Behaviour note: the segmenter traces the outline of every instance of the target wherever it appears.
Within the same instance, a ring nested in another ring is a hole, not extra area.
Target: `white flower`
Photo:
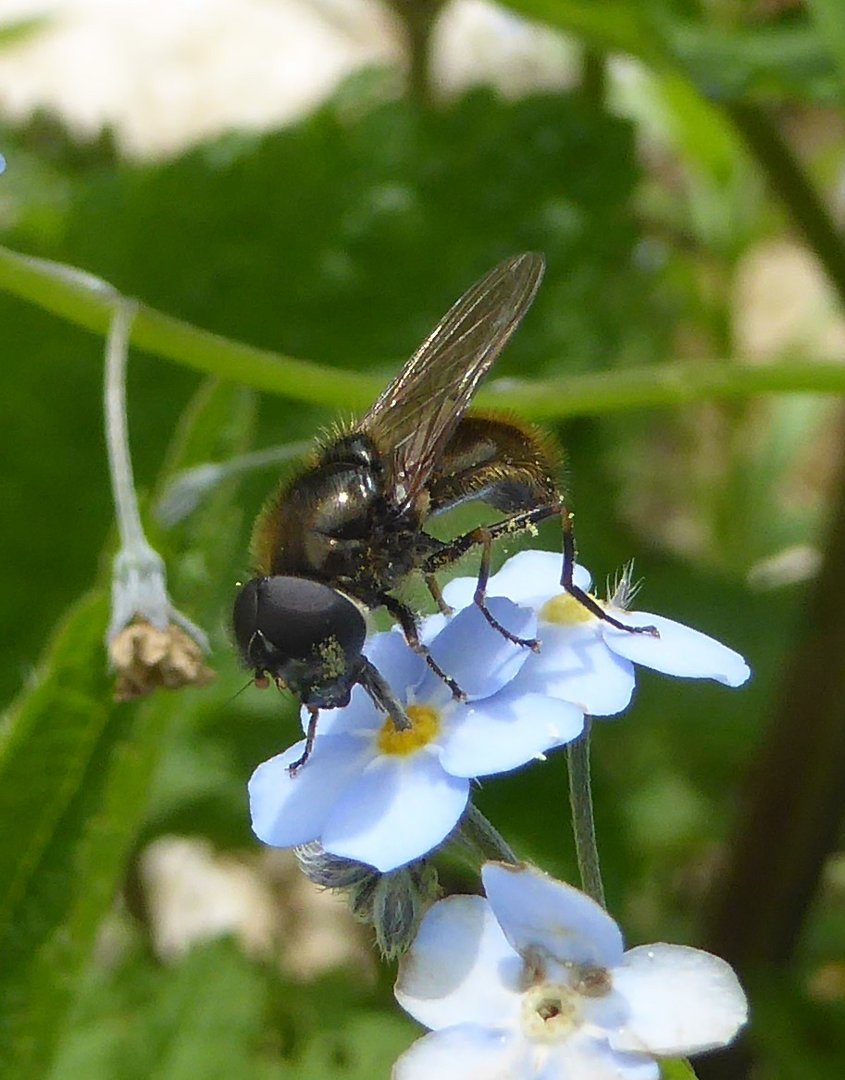
[[[684,1056],[728,1044],[748,1018],[746,998],[728,963],[694,948],[660,944],[625,950],[618,926],[602,908],[579,891],[532,868],[487,863],[482,872],[487,897],[453,896],[434,905],[425,916],[414,944],[402,962],[395,992],[398,1001],[413,1017],[432,1030],[400,1057],[393,1070],[394,1080],[653,1080],[660,1076],[656,1056]]]
[[[442,842],[456,825],[466,807],[472,778],[511,770],[577,737],[583,729],[584,715],[575,705],[528,690],[511,691],[513,680],[531,652],[492,629],[474,604],[451,619],[434,637],[423,627],[433,657],[467,694],[467,703],[456,702],[446,685],[407,644],[398,630],[373,636],[364,651],[390,685],[412,722],[409,731],[396,731],[393,721],[380,712],[360,686],[355,686],[349,706],[321,712],[313,750],[306,764],[291,777],[288,767],[302,756],[303,741],[257,767],[249,785],[252,826],[258,838],[275,847],[293,847],[319,840],[325,851],[389,871],[422,856]],[[493,615],[520,637],[535,635],[535,615],[503,598],[492,601]]]
[[[612,599],[599,603],[614,619],[629,626],[655,626],[660,636],[622,631],[594,614],[560,587],[561,554],[530,549],[513,557],[488,582],[487,597],[505,596],[536,613],[542,650],[529,658],[514,683],[514,688],[548,695],[578,704],[588,715],[611,716],[628,707],[635,685],[635,663],[678,677],[709,678],[735,688],[747,680],[751,671],[741,655],[698,631],[659,615],[625,610],[632,591],[626,576]],[[456,609],[470,603],[477,584],[475,578],[458,578],[445,586],[444,599]],[[582,566],[575,566],[574,583],[586,592],[591,588],[591,576]]]

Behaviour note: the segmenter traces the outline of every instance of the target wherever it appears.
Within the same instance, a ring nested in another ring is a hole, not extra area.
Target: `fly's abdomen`
[[[462,419],[446,447],[443,457],[428,486],[432,514],[442,512],[462,502],[479,499],[505,512],[514,512],[531,507],[557,504],[561,498],[557,477],[560,467],[558,451],[550,437],[526,422],[502,416],[473,415]]]

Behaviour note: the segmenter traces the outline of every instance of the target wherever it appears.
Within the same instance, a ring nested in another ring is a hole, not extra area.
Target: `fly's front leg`
[[[309,720],[306,734],[305,747],[302,755],[294,762],[288,766],[288,773],[292,778],[302,768],[309,758],[312,752],[316,734],[317,724],[319,716],[319,709],[314,706],[307,706],[309,714]]]
[[[428,649],[420,640],[415,616],[411,610],[394,597],[386,593],[379,596],[379,601],[400,624],[408,644],[413,651],[422,656],[429,667],[449,688],[454,698],[460,701],[466,701],[466,695],[456,681],[443,671],[431,655]]]
[[[375,666],[366,657],[362,657],[362,666],[357,681],[361,684],[376,706],[386,713],[392,720],[396,731],[410,731],[413,727],[412,722],[384,678]]]

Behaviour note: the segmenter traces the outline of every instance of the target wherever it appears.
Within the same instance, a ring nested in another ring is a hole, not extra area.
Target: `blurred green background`
[[[545,252],[548,275],[529,317],[496,368],[496,376],[567,382],[607,372],[607,388],[647,365],[733,363],[738,373],[780,362],[799,382],[812,361],[845,361],[843,210],[845,12],[837,1],[650,0],[589,3],[516,0],[508,6],[560,35],[559,86],[508,93],[484,84],[447,94],[432,76],[436,21],[452,5],[394,0],[394,32],[406,42],[402,65],[360,69],[306,116],[272,132],[227,131],[178,153],[140,159],[119,150],[119,132],[80,138],[55,113],[0,119],[0,241],[11,249],[79,266],[163,311],[230,338],[386,379],[467,286],[502,257],[528,248]],[[288,861],[260,850],[250,834],[244,785],[254,765],[296,739],[294,706],[247,691],[232,655],[227,621],[236,584],[248,571],[248,527],[276,476],[272,469],[226,482],[184,524],[166,532],[149,516],[150,537],[166,557],[174,602],[212,635],[214,686],[113,706],[102,646],[114,521],[101,430],[102,339],[23,301],[8,277],[0,301],[3,523],[0,691],[12,703],[0,755],[0,1056],[8,1077],[383,1077],[417,1031],[392,1003],[392,972],[374,963],[365,929],[347,925],[344,910],[300,880]],[[841,400],[829,394],[736,395],[669,408],[641,407],[549,420],[564,448],[581,558],[599,582],[635,556],[642,606],[696,626],[745,653],[755,676],[741,691],[642,674],[631,711],[594,729],[595,799],[609,905],[631,943],[667,939],[707,945],[739,965],[755,1019],[746,1048],[702,1063],[699,1076],[786,1078],[834,1078],[845,1068],[845,863],[839,850],[843,789],[845,590],[836,572],[843,518]],[[332,421],[335,410],[211,381],[173,362],[134,351],[130,365],[129,410],[136,478],[145,498],[186,465],[309,437]],[[563,759],[484,783],[477,802],[521,854],[574,881]],[[8,23],[0,35],[0,59],[51,28]],[[501,14],[502,32],[523,33],[524,23]]]

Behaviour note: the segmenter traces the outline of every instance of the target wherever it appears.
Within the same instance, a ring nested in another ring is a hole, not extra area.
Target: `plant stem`
[[[432,96],[431,92],[430,71],[431,39],[435,23],[444,4],[444,0],[388,0],[389,4],[403,22],[408,47],[409,67],[409,89],[411,96],[420,107],[430,107]]]
[[[603,109],[605,105],[607,86],[606,58],[604,53],[595,47],[585,47],[583,51],[582,62],[581,87],[585,97],[596,109]]]
[[[605,902],[596,838],[591,787],[590,766],[590,718],[586,716],[583,734],[566,748],[569,773],[569,789],[572,824],[582,889],[604,908]]]
[[[475,852],[479,852],[482,862],[491,859],[515,865],[519,864],[520,860],[507,842],[484,815],[469,801],[460,823],[460,838]]]
[[[476,401],[483,407],[506,407],[532,419],[554,419],[653,408],[676,407],[714,399],[744,399],[760,393],[845,394],[845,366],[839,362],[799,359],[752,366],[715,359],[661,364],[642,368],[590,373],[567,379],[526,381],[500,380],[481,390]],[[132,344],[150,353],[212,375],[294,400],[335,408],[362,409],[371,404],[384,385],[385,378],[346,370],[261,349],[213,334],[138,303],[131,333]],[[74,268],[25,256],[0,247],[0,288],[101,336],[107,334],[117,293],[105,283]]]
[[[587,374],[573,378],[530,382],[500,381],[481,391],[477,403],[491,407],[502,404],[530,418],[547,419],[676,406],[714,399],[740,399],[761,393],[845,394],[845,367],[841,363],[800,359],[752,367],[724,361],[676,362],[644,368]],[[384,379],[295,358],[227,339],[139,304],[130,336],[133,344],[149,352],[200,371],[294,400],[355,410],[369,405],[383,387]],[[108,333],[116,294],[106,284],[71,267],[25,256],[0,247],[0,288],[99,335]]]
[[[742,980],[752,985],[762,969],[789,971],[828,860],[836,849],[845,817],[845,586],[845,458],[843,454],[821,573],[804,605],[803,623],[784,661],[779,693],[772,704],[768,727],[756,753],[725,862],[714,885],[704,944],[733,965]],[[741,1043],[702,1065],[702,1074],[721,1080],[736,1080],[749,1074]]]
[[[845,251],[837,227],[788,144],[769,117],[758,107],[742,102],[736,102],[727,106],[726,110],[765,174],[771,187],[784,204],[821,263],[837,292],[841,303],[845,304]]]
[[[368,406],[383,387],[384,379],[298,359],[230,340],[169,316],[139,302],[130,337],[134,346],[192,368],[261,390],[277,393],[302,401],[350,409]],[[116,290],[102,280],[70,266],[28,256],[0,247],[0,288],[61,317],[70,322],[101,335],[107,334],[111,321]]]
[[[146,540],[141,522],[134,481],[129,442],[126,402],[126,374],[131,326],[137,305],[132,301],[120,298],[113,302],[114,312],[107,339],[104,390],[105,435],[116,516],[122,549],[139,550],[146,547]]]

